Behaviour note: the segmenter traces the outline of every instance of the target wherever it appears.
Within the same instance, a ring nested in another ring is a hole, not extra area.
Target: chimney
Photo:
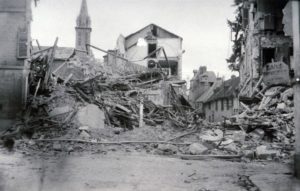
[[[202,74],[206,72],[207,71],[207,67],[205,66],[200,66],[199,70],[200,72],[200,74]]]
[[[198,71],[197,70],[193,70],[194,75],[195,77]]]

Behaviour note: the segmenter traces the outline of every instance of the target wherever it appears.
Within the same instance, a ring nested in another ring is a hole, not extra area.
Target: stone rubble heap
[[[242,158],[246,160],[253,159],[274,159],[283,160],[287,159],[292,155],[295,131],[293,120],[293,92],[291,88],[280,86],[272,87],[260,93],[261,102],[241,104],[244,109],[240,114],[226,119],[220,123],[210,123],[199,118],[196,111],[174,87],[179,86],[184,82],[168,78],[159,70],[138,72],[123,75],[110,73],[109,68],[88,59],[84,62],[77,60],[71,60],[66,64],[68,69],[58,68],[50,76],[48,82],[44,84],[44,77],[48,71],[46,54],[41,54],[32,58],[32,71],[30,81],[32,91],[28,100],[28,105],[23,116],[16,124],[0,134],[2,140],[18,139],[23,141],[18,146],[29,146],[38,149],[60,151],[64,150],[69,152],[77,148],[74,143],[83,144],[92,144],[97,148],[97,144],[110,145],[131,145],[136,150],[144,150],[158,154],[175,155],[185,159],[194,159],[206,157],[212,157],[230,159]],[[156,104],[146,96],[146,91],[161,88],[163,83],[170,100],[170,105],[165,106]],[[140,119],[140,108],[143,104],[143,123],[141,128]],[[89,69],[82,71],[82,66]],[[97,65],[92,69],[91,64]],[[127,146],[126,153],[130,150]],[[88,147],[84,146],[80,149]]]

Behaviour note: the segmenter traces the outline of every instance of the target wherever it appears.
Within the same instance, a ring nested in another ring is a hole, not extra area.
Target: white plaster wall
[[[166,53],[168,57],[176,57],[181,56],[182,51],[181,48],[181,39],[175,38],[161,38],[157,39],[157,45],[158,47],[162,47],[164,48]],[[163,57],[163,53],[161,52],[159,56],[162,57]]]
[[[147,56],[148,54],[148,47],[146,46],[135,46],[131,47],[131,48],[127,50],[126,54],[126,58],[131,61],[134,61],[141,60]],[[143,61],[134,62],[134,63],[139,64],[146,67],[147,65],[147,60],[143,60]]]

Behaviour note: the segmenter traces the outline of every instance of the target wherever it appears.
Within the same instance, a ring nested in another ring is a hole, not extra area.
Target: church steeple
[[[91,28],[91,21],[90,17],[88,13],[87,1],[86,0],[82,0],[79,16],[77,17],[76,24],[77,24],[75,28],[76,30],[76,49],[81,50],[86,50],[86,45],[86,44],[90,44],[90,37],[92,29]],[[89,49],[87,50],[88,52],[89,50]]]

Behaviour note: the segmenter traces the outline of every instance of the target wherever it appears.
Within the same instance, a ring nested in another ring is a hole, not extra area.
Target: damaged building
[[[116,50],[110,50],[109,52],[116,55],[120,56],[122,58],[117,58],[109,54],[104,57],[104,61],[109,65],[115,65],[115,67],[124,67],[129,60],[136,68],[140,69],[141,67],[144,68],[160,68],[165,71],[165,73],[172,76],[176,76],[180,80],[182,76],[182,55],[184,51],[182,49],[182,44],[183,38],[155,24],[150,24],[145,27],[125,37],[122,35],[120,35],[117,41]],[[126,60],[122,59],[123,56]]]
[[[232,76],[231,79],[225,81],[221,83],[219,87],[215,89],[211,95],[203,105],[203,111],[205,115],[205,119],[209,121],[210,122],[219,122],[224,120],[224,117],[230,117],[236,114],[238,114],[239,110],[238,90],[238,86],[240,81],[239,77]]]
[[[27,80],[29,65],[26,59],[29,55],[29,46],[31,39],[30,33],[31,23],[31,0],[0,0],[0,34],[1,32],[0,41],[1,46],[0,57],[0,71],[2,79],[0,85],[0,119],[1,117],[0,128],[6,125],[6,120],[11,118],[13,119],[19,111],[21,111],[26,102],[27,96]]]
[[[195,106],[197,110],[200,117],[205,118],[205,112],[204,105],[210,98],[215,92],[216,89],[222,85],[223,81],[223,79],[218,77],[216,80],[213,84],[213,85],[208,88],[196,101]]]
[[[217,79],[217,78],[214,72],[212,71],[207,71],[207,67],[205,66],[200,66],[199,70],[194,70],[194,75],[192,79],[190,81],[189,100],[193,105],[196,108],[200,107],[196,104],[197,99],[199,99],[207,90],[213,86]]]
[[[242,34],[241,57],[239,61],[240,85],[241,86],[240,95],[241,100],[246,100],[249,98],[253,98],[254,94],[262,89],[261,83],[268,87],[275,85],[289,85],[289,71],[291,68],[293,57],[292,41],[291,34],[285,33],[288,29],[291,20],[290,7],[288,0],[279,0],[275,2],[272,0],[247,0],[242,3],[241,7],[241,16]]]

